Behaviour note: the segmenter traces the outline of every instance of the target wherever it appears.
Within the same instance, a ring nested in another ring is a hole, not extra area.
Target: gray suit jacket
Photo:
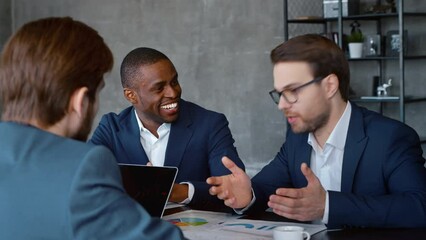
[[[181,231],[169,223],[156,218],[151,218],[147,212],[127,195],[122,188],[120,174],[113,154],[104,147],[91,145],[81,142],[57,136],[33,127],[9,122],[2,122],[0,128],[0,239],[179,239],[183,238]]]

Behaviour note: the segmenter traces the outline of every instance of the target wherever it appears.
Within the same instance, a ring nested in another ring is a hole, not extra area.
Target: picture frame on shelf
[[[381,40],[381,35],[377,34],[373,34],[369,35],[366,35],[364,42],[364,48],[365,55],[366,57],[370,57],[381,56],[382,54],[381,45],[382,47]]]
[[[399,56],[399,54],[401,50],[401,38],[398,30],[391,30],[387,32],[386,37],[386,56]],[[404,42],[404,52],[407,52],[408,32],[407,30],[404,30],[405,41]]]

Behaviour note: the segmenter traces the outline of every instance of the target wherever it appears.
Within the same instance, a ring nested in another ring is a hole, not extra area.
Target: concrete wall
[[[11,1],[9,0],[0,0],[0,48],[1,50],[3,46],[9,36],[10,36],[11,32]]]
[[[283,40],[283,0],[99,0],[0,0],[1,18],[0,37],[11,28],[16,29],[26,22],[47,16],[69,16],[85,22],[99,31],[111,48],[115,57],[115,67],[107,79],[106,87],[101,96],[101,105],[95,125],[102,114],[112,111],[117,112],[129,105],[123,98],[118,70],[123,57],[133,48],[141,46],[153,47],[162,51],[175,63],[183,90],[183,98],[197,103],[207,108],[225,113],[228,118],[240,155],[248,168],[249,174],[253,174],[276,154],[284,140],[286,128],[283,116],[270,99],[267,92],[273,88],[272,67],[269,61],[269,51]],[[297,9],[290,9],[294,15],[297,10],[305,15],[322,14],[321,0],[288,0],[298,4]],[[407,110],[418,117],[413,123],[418,131],[422,130],[426,135],[426,128],[424,119],[425,109],[423,103]],[[423,90],[415,89],[425,94],[424,74],[415,73],[415,81],[406,87],[420,86]],[[366,83],[353,83],[362,88]],[[295,28],[299,33],[304,30]],[[7,20],[8,13],[11,20]]]
[[[0,50],[2,49],[7,39],[11,34],[12,30],[11,29],[11,18],[12,20],[11,13],[11,1],[9,0],[0,0]],[[2,109],[1,103],[0,101],[0,113]]]

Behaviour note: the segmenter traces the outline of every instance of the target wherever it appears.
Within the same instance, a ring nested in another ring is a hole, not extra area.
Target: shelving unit
[[[404,12],[404,0],[396,1],[397,5],[397,13],[373,13],[342,16],[342,0],[338,0],[338,16],[333,18],[303,18],[289,19],[288,14],[288,0],[284,0],[284,39],[288,41],[289,35],[289,25],[294,24],[316,24],[322,29],[322,33],[326,34],[333,31],[338,33],[338,45],[343,48],[344,28],[343,26],[350,21],[359,20],[373,25],[377,33],[383,37],[386,29],[382,29],[382,21],[397,21],[397,27],[400,37],[400,46],[404,46],[407,39],[405,32],[409,26],[405,26],[405,19],[413,17],[418,17],[424,21],[426,20],[426,12]],[[401,47],[400,53],[396,56],[386,56],[386,50],[379,56],[371,56],[354,59],[348,58],[348,61],[358,62],[371,61],[377,64],[379,75],[381,82],[385,80],[384,64],[390,61],[398,61],[398,76],[394,76],[398,80],[399,90],[398,99],[390,99],[376,98],[362,99],[358,97],[350,100],[354,102],[369,103],[374,103],[379,104],[380,112],[383,112],[383,104],[389,104],[398,105],[399,111],[399,120],[406,123],[406,112],[405,105],[409,103],[426,102],[426,96],[407,96],[405,89],[405,83],[410,80],[406,78],[406,61],[413,61],[421,59],[426,59],[426,55],[421,55],[409,56],[406,51],[405,47]],[[422,138],[422,143],[426,143],[426,138]],[[356,69],[351,68],[351,72],[356,71]]]

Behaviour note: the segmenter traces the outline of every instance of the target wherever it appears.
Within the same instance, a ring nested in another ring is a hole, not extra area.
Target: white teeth
[[[169,109],[176,108],[177,107],[177,103],[173,103],[169,104],[161,106],[162,109]]]

